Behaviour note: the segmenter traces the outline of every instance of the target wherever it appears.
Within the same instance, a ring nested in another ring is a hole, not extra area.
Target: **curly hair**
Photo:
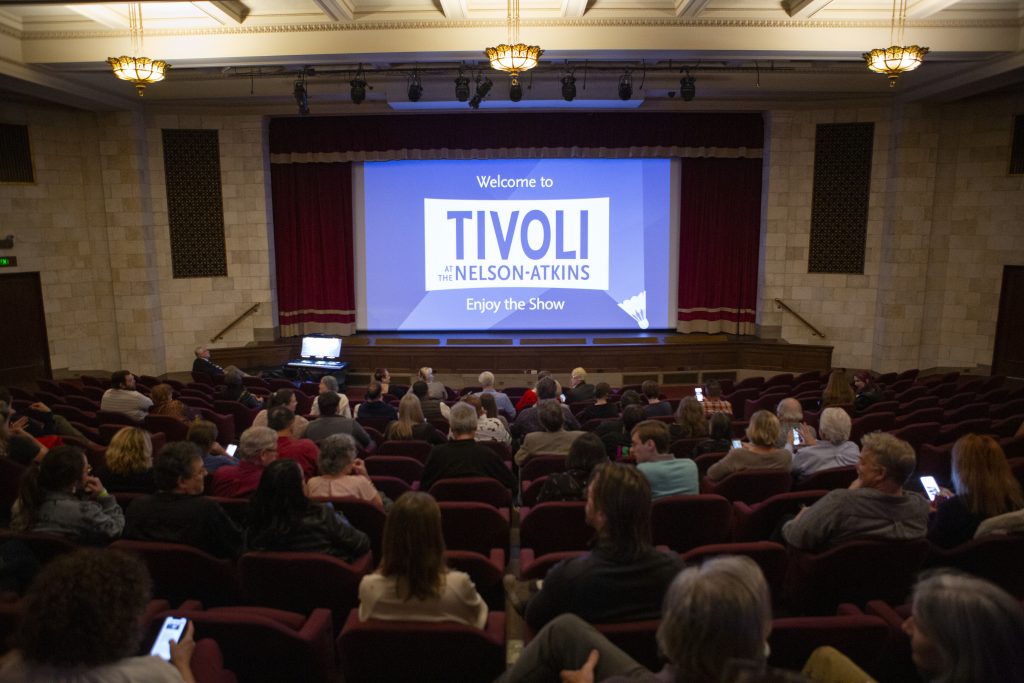
[[[151,437],[147,431],[137,427],[125,427],[117,432],[111,440],[105,455],[106,467],[114,474],[125,476],[143,472],[152,468],[153,458]]]
[[[135,655],[142,635],[139,622],[151,595],[151,581],[145,565],[136,557],[113,549],[82,549],[56,558],[41,570],[27,593],[24,616],[12,642],[26,660],[58,667],[96,667]]]

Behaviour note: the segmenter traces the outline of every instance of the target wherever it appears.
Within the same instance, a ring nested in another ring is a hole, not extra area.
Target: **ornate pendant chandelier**
[[[132,56],[111,57],[107,60],[117,78],[133,83],[136,87],[140,97],[144,95],[144,90],[147,85],[164,80],[166,69],[170,67],[163,60],[154,60],[141,56],[143,41],[141,2],[129,3],[129,27],[132,43]]]
[[[508,14],[507,18],[508,42],[486,48],[485,53],[493,69],[506,72],[512,77],[512,86],[517,85],[519,73],[535,68],[543,51],[539,46],[527,45],[519,41],[520,12],[519,8],[520,4],[519,0],[508,0]]]
[[[916,69],[922,62],[925,54],[929,53],[929,48],[915,45],[903,45],[906,14],[907,0],[894,0],[890,36],[891,47],[874,49],[863,55],[866,60],[868,68],[873,72],[887,74],[889,81],[889,86],[894,87],[897,79],[901,74]]]

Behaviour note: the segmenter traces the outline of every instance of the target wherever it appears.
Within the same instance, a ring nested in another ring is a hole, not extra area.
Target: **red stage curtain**
[[[351,165],[347,163],[327,164],[271,164],[271,173],[279,323],[281,337],[317,332],[345,335],[355,332],[355,303]]]
[[[682,160],[678,311],[678,330],[683,332],[755,334],[759,259],[762,159],[723,159],[699,158]]]

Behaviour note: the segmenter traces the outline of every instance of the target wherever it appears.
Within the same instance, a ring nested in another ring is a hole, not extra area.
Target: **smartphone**
[[[732,442],[732,447],[736,449],[740,449],[742,447],[741,440],[739,439],[733,439]]]
[[[793,445],[798,446],[803,444],[802,438],[798,428],[792,428],[793,438]]]
[[[237,448],[237,444],[229,444],[225,449],[228,456],[234,456],[235,452]]]
[[[928,496],[930,501],[934,501],[936,497],[940,492],[940,489],[934,477],[930,476],[921,476],[920,480],[923,487]]]
[[[177,618],[169,615],[165,619],[150,651],[151,655],[157,656],[167,661],[171,660],[170,642],[179,642],[185,632],[188,621],[188,618]]]
[[[696,387],[694,391],[695,391],[695,395],[696,399],[700,402],[704,401],[703,389],[700,387]]]

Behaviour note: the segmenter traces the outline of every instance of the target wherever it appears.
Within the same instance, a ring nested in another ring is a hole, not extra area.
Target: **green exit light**
[[[13,267],[17,266],[17,257],[0,257],[0,267]]]

